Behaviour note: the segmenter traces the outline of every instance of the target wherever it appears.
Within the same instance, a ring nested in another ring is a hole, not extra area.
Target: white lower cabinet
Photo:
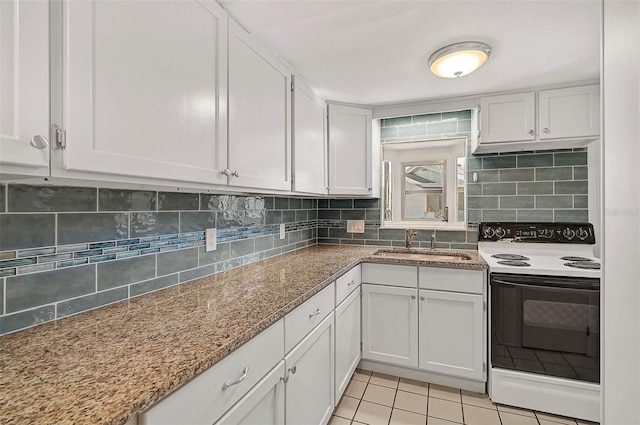
[[[334,408],[334,316],[333,312],[321,323],[284,358],[287,369],[285,391],[285,424],[290,425],[324,425],[328,423]]]
[[[420,333],[419,342],[419,368],[439,373],[478,380],[483,379],[483,352],[484,348],[483,339],[483,302],[482,295],[427,290],[419,290],[419,324]]]
[[[284,389],[285,363],[282,361],[252,389],[232,408],[215,424],[217,425],[278,425],[284,423]]]
[[[345,390],[360,360],[361,344],[361,304],[360,291],[355,290],[335,309],[335,403],[337,404]]]
[[[481,270],[467,270],[425,267],[414,267],[378,264],[363,264],[362,302],[362,359],[382,362],[396,366],[406,366],[441,375],[472,381],[486,381],[486,313],[485,309],[486,283],[486,272]]]
[[[362,284],[362,357],[366,359],[382,361],[398,365],[418,367],[418,326],[417,289],[377,285]]]
[[[140,416],[139,425],[165,424],[170,425],[180,424],[201,425],[211,425],[239,400],[275,366],[284,356],[284,320],[280,320],[252,339],[225,358],[149,409]]]

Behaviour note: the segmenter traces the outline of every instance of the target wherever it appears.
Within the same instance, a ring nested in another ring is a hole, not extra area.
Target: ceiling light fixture
[[[443,78],[457,78],[468,74],[474,71],[484,64],[489,57],[491,52],[491,47],[485,43],[479,42],[462,42],[446,46],[438,50],[431,55],[428,62],[430,70],[436,75]]]

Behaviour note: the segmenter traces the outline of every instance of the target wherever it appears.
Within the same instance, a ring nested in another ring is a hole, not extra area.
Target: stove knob
[[[486,239],[488,239],[492,238],[495,234],[494,228],[493,230],[491,227],[484,229],[483,234]]]
[[[546,238],[550,238],[554,235],[553,230],[546,228],[547,229],[543,229],[542,234],[543,237]]]
[[[576,234],[575,231],[569,228],[566,228],[562,233],[565,238],[569,240],[573,239]]]
[[[589,236],[589,234],[587,230],[583,228],[579,228],[576,234],[579,239],[584,240]]]
[[[500,227],[495,231],[495,235],[499,238],[501,239],[502,238],[506,235],[506,231],[502,228]]]

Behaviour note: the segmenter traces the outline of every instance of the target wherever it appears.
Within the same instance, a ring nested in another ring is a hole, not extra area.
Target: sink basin
[[[467,254],[435,250],[417,249],[407,249],[398,248],[394,249],[381,249],[373,253],[374,256],[389,258],[404,259],[426,260],[433,261],[469,261],[473,259]]]

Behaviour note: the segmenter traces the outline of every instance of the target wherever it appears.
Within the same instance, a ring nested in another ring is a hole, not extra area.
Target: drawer
[[[180,423],[211,425],[217,420],[272,369],[283,357],[284,329],[283,320],[280,320],[176,391],[152,407],[140,416],[139,425],[168,424],[172,425]],[[223,390],[223,384],[240,380],[246,368],[246,375],[242,381]]]
[[[412,266],[366,263],[362,265],[362,282],[364,283],[416,288],[417,286],[417,267]]]
[[[425,289],[442,290],[447,291],[480,294],[484,293],[485,279],[486,272],[482,270],[472,270],[425,267],[419,267],[419,289]]]
[[[289,352],[300,341],[312,330],[334,309],[335,283],[333,283],[328,286],[291,312],[286,315],[284,319],[285,329],[285,353]]]
[[[336,298],[335,305],[337,306],[354,290],[360,286],[361,280],[361,266],[357,265],[336,280]]]

